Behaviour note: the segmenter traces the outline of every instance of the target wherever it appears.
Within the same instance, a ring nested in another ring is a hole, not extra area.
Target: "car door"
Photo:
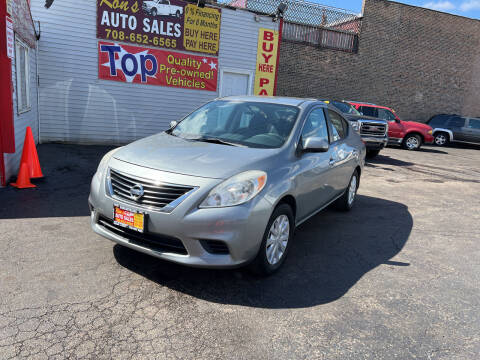
[[[337,196],[344,192],[348,185],[356,165],[354,154],[359,152],[358,150],[348,145],[347,140],[349,129],[348,123],[341,114],[331,109],[327,109],[330,138],[330,151],[329,168],[328,181],[333,190],[335,196]]]
[[[158,11],[158,15],[169,15],[169,2],[166,0],[159,0],[157,6]]]
[[[465,130],[465,135],[466,141],[474,143],[480,143],[480,119],[472,118],[468,118]]]
[[[447,124],[447,128],[451,130],[453,134],[453,140],[456,141],[469,141],[465,139],[467,138],[466,126],[466,119],[456,115],[454,116],[453,116],[449,119]]]
[[[331,180],[330,167],[329,163],[332,157],[332,152],[330,148],[327,152],[317,152],[313,153],[302,152],[298,155],[297,166],[297,172],[295,177],[298,219],[302,219],[307,217],[318,209],[329,202],[334,196],[334,189],[329,182]],[[316,107],[310,111],[304,122],[299,143],[300,149],[304,140],[309,137],[319,137],[324,138],[328,143],[329,139],[328,126],[325,113],[323,107]]]
[[[403,125],[399,122],[397,122],[397,118],[395,114],[393,114],[390,110],[381,108],[378,108],[378,118],[388,121],[388,136],[393,139],[401,139],[403,138],[402,133],[403,135]]]

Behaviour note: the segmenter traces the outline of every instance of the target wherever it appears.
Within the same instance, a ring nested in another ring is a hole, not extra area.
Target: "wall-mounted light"
[[[289,6],[285,3],[282,2],[278,5],[276,13],[273,19],[274,22],[281,18],[283,18],[286,11],[288,7]]]

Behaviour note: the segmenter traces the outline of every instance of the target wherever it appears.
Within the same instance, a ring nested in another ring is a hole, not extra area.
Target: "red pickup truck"
[[[408,150],[418,150],[422,144],[432,144],[435,138],[432,136],[433,130],[430,126],[422,123],[410,121],[404,121],[400,119],[393,109],[386,107],[370,103],[351,101],[347,101],[364,115],[382,119],[388,121],[388,135],[390,144],[397,144]]]

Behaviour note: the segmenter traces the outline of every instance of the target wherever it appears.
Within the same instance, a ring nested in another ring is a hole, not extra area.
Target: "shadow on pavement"
[[[109,146],[88,146],[57,144],[41,144],[37,148],[44,178],[31,181],[38,187],[30,189],[17,189],[10,186],[0,190],[0,219],[54,217],[89,216],[88,201],[91,180],[103,155],[115,147]]]
[[[365,274],[379,265],[396,266],[407,266],[410,264],[389,260],[399,253],[408,240],[413,224],[412,216],[404,204],[377,198],[359,195],[354,209],[349,213],[342,213],[330,209],[322,212],[298,228],[288,258],[279,272],[267,278],[258,278],[243,270],[211,270],[190,268],[163,261],[118,245],[114,246],[114,255],[120,265],[145,277],[161,285],[197,298],[217,303],[266,308],[303,308],[331,302],[341,297]]]
[[[383,165],[402,166],[411,166],[416,164],[414,163],[400,160],[393,158],[389,156],[383,155],[380,154],[375,157],[371,159],[367,159],[366,164],[367,167],[378,167],[375,165]]]

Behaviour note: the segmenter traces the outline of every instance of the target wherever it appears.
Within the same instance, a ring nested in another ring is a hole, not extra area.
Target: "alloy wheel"
[[[356,193],[357,189],[357,177],[354,175],[351,180],[348,192],[348,203],[350,206],[352,205],[355,198]]]
[[[445,145],[445,144],[447,140],[445,135],[444,134],[440,134],[435,137],[435,144],[438,145]]]
[[[289,239],[290,233],[290,222],[288,216],[284,215],[280,215],[275,219],[270,228],[266,243],[266,257],[269,264],[274,265],[278,263],[282,258],[286,250]]]
[[[414,136],[412,136],[407,139],[406,144],[407,148],[411,150],[415,149],[419,147],[419,143],[418,139]]]

